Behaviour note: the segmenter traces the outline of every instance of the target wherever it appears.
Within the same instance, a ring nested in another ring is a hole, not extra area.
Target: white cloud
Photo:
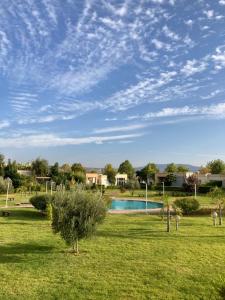
[[[221,5],[225,5],[225,0],[219,0],[219,4]]]
[[[162,30],[166,36],[173,40],[178,41],[180,39],[179,35],[169,29],[167,25],[165,25]]]
[[[203,61],[198,61],[194,59],[195,60],[188,60],[181,70],[181,72],[185,74],[186,76],[190,76],[201,72],[205,70],[207,66],[207,63]]]
[[[214,10],[204,10],[203,12],[207,17],[208,19],[212,19],[213,18],[215,13]]]
[[[4,121],[0,121],[0,129],[6,128],[10,126],[10,122],[6,120],[2,120]]]
[[[207,117],[225,118],[225,102],[221,103],[219,103],[214,105],[198,107],[199,106],[189,106],[187,105],[183,107],[171,107],[165,108],[160,111],[148,113],[143,116],[144,119],[172,117],[179,116],[190,116],[201,115]]]
[[[11,147],[16,148],[39,147],[53,147],[57,146],[76,145],[89,144],[93,143],[100,144],[105,142],[116,141],[120,141],[127,140],[141,136],[141,134],[129,134],[125,135],[107,136],[96,136],[76,138],[70,138],[60,137],[56,135],[52,134],[41,134],[39,135],[31,135],[15,137],[7,138],[0,138],[0,148],[6,148]]]
[[[133,124],[124,126],[109,127],[97,129],[94,130],[94,133],[105,133],[118,132],[131,131],[141,129],[147,127],[147,124]]]

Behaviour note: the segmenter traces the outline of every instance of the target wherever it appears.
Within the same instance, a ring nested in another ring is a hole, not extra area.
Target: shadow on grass
[[[194,233],[193,235],[187,232],[187,234],[180,233],[179,231],[177,232],[172,229],[170,233],[168,233],[164,230],[153,230],[141,228],[139,229],[130,229],[126,231],[99,231],[97,232],[97,236],[101,237],[120,238],[125,239],[156,240],[160,239],[169,240],[171,239],[176,240],[181,240],[188,239],[192,239],[196,241],[196,239],[207,240],[216,241],[214,240],[220,238],[218,239],[225,241],[225,236],[221,234],[222,235],[216,235],[218,234],[212,235],[213,234],[207,235],[203,235]]]
[[[26,254],[42,254],[51,252],[54,248],[53,246],[46,246],[35,244],[26,244],[14,243],[16,244],[12,244],[0,245],[0,264],[5,263],[17,263],[22,262],[26,260],[27,259],[21,255]]]
[[[31,220],[40,221],[38,220],[42,221],[46,219],[46,216],[44,215],[40,212],[29,208],[21,209],[10,209],[10,208],[6,210],[10,212],[10,216],[8,217],[0,217],[1,222],[3,220],[9,219],[7,220],[11,221],[9,220],[26,221],[33,221]],[[0,216],[1,214],[1,213],[2,209],[0,212]]]

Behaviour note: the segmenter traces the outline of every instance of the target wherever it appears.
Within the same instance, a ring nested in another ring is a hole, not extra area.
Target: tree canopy
[[[127,174],[129,179],[131,179],[135,176],[134,175],[135,172],[133,167],[129,160],[125,160],[125,161],[121,163],[118,169],[118,172],[122,174],[124,173]]]
[[[172,163],[171,163],[167,165],[165,169],[165,172],[172,173],[173,173],[177,172],[177,168],[176,164]]]
[[[113,168],[112,164],[107,164],[104,169],[103,172],[103,174],[107,175],[109,183],[111,184],[115,184],[115,180],[116,170]]]
[[[32,164],[31,168],[33,173],[37,176],[47,176],[49,172],[48,163],[48,161],[44,159],[38,158],[32,162]]]
[[[225,162],[219,159],[215,159],[217,160],[214,160],[208,163],[206,167],[209,169],[212,174],[220,174],[225,173]]]

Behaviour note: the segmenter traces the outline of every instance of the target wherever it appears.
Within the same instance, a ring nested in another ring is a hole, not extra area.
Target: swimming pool
[[[163,206],[163,204],[162,203],[154,202],[147,201],[147,208],[146,206],[146,201],[135,200],[125,199],[124,200],[118,199],[113,199],[111,203],[111,205],[110,209],[115,210],[140,210],[149,209],[162,208]]]

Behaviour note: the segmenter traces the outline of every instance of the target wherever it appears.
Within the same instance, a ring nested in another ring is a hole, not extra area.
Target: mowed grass
[[[76,256],[68,252],[68,248],[58,235],[52,233],[49,222],[40,213],[30,209],[12,209],[11,217],[0,217],[0,299],[158,299],[219,299],[217,288],[225,277],[225,226],[213,228],[211,217],[182,217],[179,232],[175,232],[174,226],[172,221],[172,230],[169,234],[165,232],[166,224],[158,216],[140,215],[108,215],[105,223],[99,226],[97,234],[94,238],[80,242],[80,255]]]

